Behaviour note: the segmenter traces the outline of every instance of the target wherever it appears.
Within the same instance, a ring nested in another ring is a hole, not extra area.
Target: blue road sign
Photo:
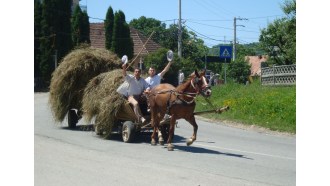
[[[220,59],[229,59],[229,61],[232,57],[232,46],[220,46]]]

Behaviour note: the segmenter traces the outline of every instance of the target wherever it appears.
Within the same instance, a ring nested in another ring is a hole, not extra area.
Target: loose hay
[[[94,116],[95,118],[95,127],[104,132],[104,137],[109,138],[111,133],[115,119],[116,114],[124,103],[125,99],[121,95],[116,92],[117,89],[124,80],[122,76],[122,70],[118,69],[109,72],[103,73],[92,79],[85,88],[82,103],[82,108],[84,115],[83,115],[86,121],[91,121]]]
[[[105,49],[87,48],[77,49],[68,54],[62,61],[58,67],[53,73],[50,85],[50,91],[49,102],[55,121],[59,122],[63,121],[69,109],[75,108],[76,109],[81,110],[82,104],[83,93],[86,86],[91,79],[96,76],[102,73],[115,69],[121,68],[121,62],[119,58],[113,53]]]

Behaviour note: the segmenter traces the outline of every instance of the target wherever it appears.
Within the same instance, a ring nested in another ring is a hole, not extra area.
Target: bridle
[[[202,93],[202,95],[205,95],[205,92],[209,89],[211,89],[211,86],[208,85],[204,76],[200,77],[196,77],[192,79],[191,78],[190,84],[191,82],[191,85],[196,92],[196,95],[200,94],[200,90]],[[196,86],[200,80],[201,77],[202,79],[203,84],[201,88],[200,88],[197,86]]]

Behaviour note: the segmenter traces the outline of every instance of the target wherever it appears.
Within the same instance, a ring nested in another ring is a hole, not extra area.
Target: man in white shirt
[[[133,106],[134,112],[135,113],[137,117],[139,122],[145,123],[146,121],[142,114],[137,100],[138,100],[139,96],[149,87],[148,83],[142,78],[139,76],[141,75],[141,71],[139,68],[135,68],[134,71],[134,76],[132,75],[128,75],[126,72],[126,64],[124,64],[123,66],[122,64],[123,70],[123,75],[128,84],[129,84],[127,92],[128,98],[129,104],[130,102]]]
[[[169,69],[171,65],[174,62],[170,61],[169,61],[167,65],[165,67],[162,72],[161,72],[156,75],[156,69],[152,66],[150,67],[148,73],[149,75],[150,76],[145,79],[146,81],[149,85],[149,90],[158,85],[161,83],[161,80],[165,74]],[[147,99],[148,103],[148,113],[150,110],[149,99],[148,101]],[[166,113],[165,118],[165,119],[169,118],[169,117]]]
[[[161,83],[161,80],[165,74],[169,69],[171,65],[174,62],[170,61],[169,61],[165,68],[164,67],[163,71],[157,74],[156,75],[156,70],[155,68],[151,66],[148,71],[149,77],[148,77],[145,79],[146,81],[149,85],[150,89]]]

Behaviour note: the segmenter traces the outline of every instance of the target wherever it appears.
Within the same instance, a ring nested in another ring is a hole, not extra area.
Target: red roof
[[[105,36],[104,23],[90,23],[90,34],[91,46],[97,48],[105,48]],[[148,38],[144,36],[137,30],[131,27],[130,28],[130,34],[133,40],[134,46],[134,55],[137,55],[143,47],[143,45],[147,40]],[[150,39],[143,50],[142,51],[140,55],[145,55],[154,52],[160,48],[161,48],[161,46],[153,41],[154,40]]]

